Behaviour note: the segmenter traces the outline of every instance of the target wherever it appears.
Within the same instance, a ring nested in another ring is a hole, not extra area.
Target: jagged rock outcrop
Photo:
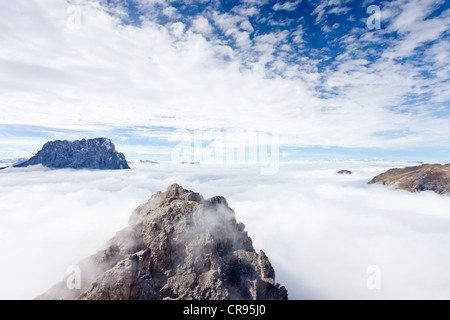
[[[287,290],[275,282],[275,272],[264,252],[256,253],[243,223],[236,223],[235,214],[223,197],[214,197],[206,200],[200,195],[174,184],[164,192],[158,192],[133,212],[129,220],[129,226],[119,232],[109,242],[105,249],[79,263],[81,279],[81,289],[69,290],[64,280],[42,295],[37,299],[99,299],[103,300],[118,299],[144,299],[148,300],[177,299],[223,300],[228,299],[287,299]]]
[[[341,170],[337,172],[338,174],[347,175],[351,175],[352,173],[352,171],[344,169],[342,170]]]
[[[113,143],[108,138],[97,138],[93,139],[84,139],[71,142],[58,140],[47,142],[39,152],[27,161],[13,167],[26,167],[32,165],[42,164],[44,166],[51,168],[97,169],[129,169],[129,166],[123,154],[116,151]]]
[[[373,178],[368,184],[380,183],[386,185],[390,185],[412,192],[431,190],[439,194],[445,194],[450,195],[450,164],[441,165],[439,164],[422,164],[424,165],[409,167],[391,169]]]

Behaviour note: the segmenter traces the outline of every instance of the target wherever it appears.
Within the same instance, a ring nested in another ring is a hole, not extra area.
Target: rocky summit
[[[51,168],[95,169],[129,169],[129,166],[123,154],[116,151],[113,143],[108,138],[97,138],[93,139],[84,139],[71,142],[58,140],[47,142],[39,152],[27,161],[13,167],[25,167],[39,164]]]
[[[337,172],[338,174],[347,175],[351,175],[352,173],[352,171],[344,169],[342,170],[341,170]]]
[[[380,183],[386,185],[391,185],[411,192],[426,191],[428,190],[433,191],[439,194],[445,194],[450,195],[450,164],[441,165],[439,164],[422,164],[424,165],[409,167],[391,169],[373,178],[369,183],[370,184]]]
[[[82,261],[78,265],[80,272],[79,289],[70,284],[70,277],[53,287],[37,299],[140,300],[159,300],[166,299],[185,300],[189,299],[208,300],[245,300],[288,299],[287,289],[275,282],[275,271],[264,251],[255,252],[251,239],[246,232],[244,224],[236,222],[235,214],[223,197],[217,196],[206,200],[199,194],[174,184],[165,191],[154,194],[148,201],[135,209],[129,220],[129,225],[114,236],[108,243],[106,248]]]

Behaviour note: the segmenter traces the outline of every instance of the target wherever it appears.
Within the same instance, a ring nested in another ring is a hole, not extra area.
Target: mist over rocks
[[[433,191],[439,194],[443,194],[450,195],[450,164],[440,165],[442,164],[422,164],[424,165],[401,168],[393,168],[373,178],[368,184],[377,184],[390,185],[412,192],[429,191]]]
[[[26,167],[41,164],[46,167],[53,168],[91,169],[101,169],[105,170],[128,169],[130,168],[123,154],[116,151],[115,146],[109,138],[96,138],[92,139],[84,139],[71,142],[63,140],[50,141],[44,144],[43,148],[34,156],[27,161],[14,165],[14,167]]]
[[[192,299],[199,300],[266,300],[270,299],[283,300],[288,299],[287,289],[275,282],[275,272],[267,256],[262,250],[256,253],[243,223],[237,223],[234,211],[229,207],[225,198],[217,196],[205,200],[200,194],[187,190],[174,183],[164,192],[157,192],[147,201],[134,210],[129,219],[129,226],[118,232],[108,243],[105,249],[85,259],[78,264],[80,271],[80,288],[69,290],[66,279],[35,299],[133,300]]]

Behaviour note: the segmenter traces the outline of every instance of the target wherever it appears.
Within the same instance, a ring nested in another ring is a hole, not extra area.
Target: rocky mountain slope
[[[386,185],[391,185],[412,192],[431,190],[439,194],[445,194],[450,195],[450,164],[441,165],[439,164],[422,164],[424,165],[402,168],[397,168],[391,169],[373,178],[368,184],[380,183]]]
[[[36,299],[91,299],[95,300],[126,299],[144,299],[148,300],[179,299],[223,300],[228,299],[288,299],[287,290],[275,282],[275,272],[264,252],[256,253],[243,224],[236,222],[234,211],[230,208],[224,198],[218,196],[206,200],[199,194],[174,184],[164,192],[158,192],[133,212],[129,220],[129,226],[119,232],[109,242],[105,249],[79,263],[81,279],[81,288],[70,290],[64,280]]]
[[[11,166],[15,166],[20,164],[28,160],[29,159],[22,158],[18,158],[16,159],[0,159],[0,170]]]
[[[84,139],[71,142],[58,140],[56,141],[47,142],[39,152],[27,161],[13,167],[28,167],[26,166],[41,164],[47,167],[54,168],[94,169],[130,169],[124,155],[116,151],[113,143],[108,138],[97,138],[93,139]]]

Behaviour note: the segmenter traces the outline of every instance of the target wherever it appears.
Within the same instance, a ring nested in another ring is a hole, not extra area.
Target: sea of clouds
[[[281,163],[278,172],[273,175],[261,175],[261,166],[254,164],[229,165],[131,164],[132,170],[110,171],[72,170],[52,170],[39,166],[24,168],[10,168],[0,171],[0,299],[32,299],[63,279],[68,268],[84,258],[102,249],[110,238],[127,224],[132,211],[157,191],[163,191],[173,182],[201,194],[206,198],[218,195],[225,196],[230,207],[236,212],[237,221],[244,223],[256,250],[264,249],[276,271],[276,281],[287,287],[290,299],[450,299],[450,257],[447,252],[450,245],[450,197],[438,195],[432,192],[412,193],[383,186],[366,184],[372,177],[392,167],[403,167],[412,163],[364,162],[348,162],[321,162]],[[335,173],[341,169],[353,170],[353,175],[340,175]]]

